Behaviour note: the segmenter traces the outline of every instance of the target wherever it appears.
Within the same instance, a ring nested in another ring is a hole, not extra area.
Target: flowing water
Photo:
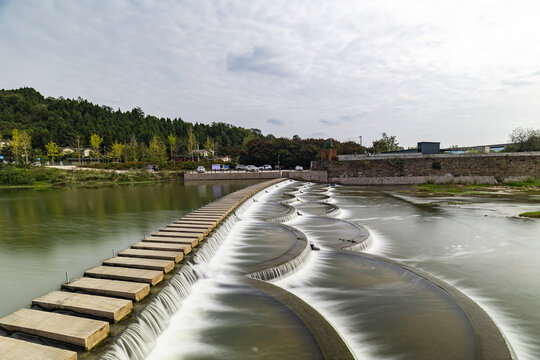
[[[540,287],[537,280],[540,273],[540,221],[517,217],[520,212],[536,210],[540,207],[540,196],[504,195],[485,197],[416,197],[403,195],[392,190],[354,187],[338,187],[333,193],[333,201],[341,207],[344,217],[369,228],[374,236],[374,243],[379,245],[373,252],[420,268],[454,285],[482,306],[499,325],[520,359],[537,359],[540,355]]]
[[[273,274],[262,278],[273,278],[272,283],[298,295],[321,313],[334,327],[358,359],[475,359],[474,331],[462,309],[442,290],[430,282],[391,263],[362,257],[360,253],[338,250],[350,245],[350,239],[367,239],[363,226],[370,230],[368,251],[418,267],[449,282],[478,302],[497,323],[519,359],[534,359],[539,352],[540,325],[538,308],[539,288],[534,281],[540,272],[534,260],[538,255],[540,226],[537,221],[515,217],[518,213],[538,207],[538,198],[513,196],[490,198],[448,199],[407,197],[389,188],[331,187],[293,182],[262,195],[240,215],[240,220],[226,238],[222,247],[208,265],[205,277],[195,285],[148,357],[153,359],[214,358],[247,359],[255,357],[317,358],[311,341],[296,342],[297,337],[287,336],[288,344],[283,344],[282,327],[306,335],[301,325],[294,327],[289,321],[295,317],[282,318],[264,296],[251,296],[256,291],[242,287],[239,275],[256,262],[263,262],[290,251],[293,239],[287,229],[260,221],[284,213],[276,203],[283,201],[299,210],[301,215],[286,222],[288,226],[301,231],[309,241],[321,246],[321,250],[301,254],[279,270],[278,281]],[[323,217],[328,211],[335,212],[336,218]]]
[[[267,280],[270,284],[294,293],[318,311],[335,329],[357,359],[475,359],[475,331],[463,310],[438,286],[384,258],[392,259],[421,269],[451,284],[477,302],[496,322],[519,359],[537,359],[540,353],[540,288],[536,279],[540,274],[540,220],[517,218],[518,213],[539,209],[540,197],[499,194],[491,197],[424,197],[408,195],[389,187],[347,187],[287,181],[260,193],[240,207],[200,248],[193,258],[189,259],[157,297],[139,315],[135,325],[129,327],[104,353],[103,359],[264,359],[268,358],[313,359],[322,358],[321,350],[308,328],[287,306],[244,282],[246,276]],[[129,221],[129,217],[112,218],[109,225],[102,226],[110,232],[118,222],[125,221],[137,232],[154,230],[170,216],[182,211],[163,207],[147,211],[148,221]],[[366,258],[359,250],[373,253],[383,258]],[[103,258],[109,245],[97,231],[103,245]],[[170,194],[162,198],[163,204],[170,204]],[[86,243],[77,237],[72,246]],[[309,242],[321,248],[311,252]],[[83,203],[74,208],[86,208]]]

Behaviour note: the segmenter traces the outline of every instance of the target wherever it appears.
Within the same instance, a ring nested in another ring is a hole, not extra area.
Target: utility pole
[[[278,170],[280,170],[280,156],[278,153]]]
[[[359,143],[361,147],[362,145],[362,136],[359,136]]]

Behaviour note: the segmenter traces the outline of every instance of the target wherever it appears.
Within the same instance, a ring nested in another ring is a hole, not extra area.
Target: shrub
[[[4,166],[0,168],[0,184],[5,185],[27,185],[33,183],[34,179],[29,169],[23,169],[12,166]]]

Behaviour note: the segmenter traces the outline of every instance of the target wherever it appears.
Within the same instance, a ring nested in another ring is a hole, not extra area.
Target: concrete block
[[[107,266],[97,266],[85,272],[85,276],[100,278],[147,283],[153,286],[162,281],[164,276],[162,271],[155,270],[137,269],[121,267]]]
[[[184,253],[180,251],[162,251],[152,250],[146,249],[148,250],[142,249],[133,248],[131,249],[127,249],[118,253],[118,256],[135,257],[153,259],[170,260],[176,263],[180,262],[183,259]]]
[[[109,335],[109,324],[108,322],[55,313],[28,309],[23,308],[15,312],[0,319],[0,326],[10,331],[17,331],[50,339],[56,340],[82,347],[89,351]]]
[[[109,266],[115,266],[140,269],[158,270],[167,273],[174,269],[175,262],[170,260],[152,259],[141,258],[137,257],[114,257],[104,261],[103,264]]]
[[[7,337],[0,337],[0,360],[77,360],[77,353],[70,351],[42,345]]]
[[[161,242],[143,241],[132,245],[132,249],[144,249],[162,251],[181,251],[184,255],[190,253],[192,249],[191,244],[185,243],[179,243]]]
[[[101,279],[95,278],[84,277],[73,280],[70,282],[63,285],[62,287],[74,291],[81,291],[93,294],[113,296],[128,299],[135,301],[139,301],[148,295],[150,291],[150,284],[142,283],[114,280]]]
[[[132,302],[129,300],[93,295],[84,294],[61,291],[54,291],[31,301],[33,305],[38,305],[50,311],[57,310],[69,310],[77,313],[84,314],[107,319],[115,322],[119,321],[130,313],[132,309]]]

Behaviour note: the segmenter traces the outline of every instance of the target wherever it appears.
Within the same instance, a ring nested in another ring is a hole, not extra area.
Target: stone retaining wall
[[[252,180],[265,179],[288,178],[305,181],[323,182],[327,182],[327,175],[326,171],[301,171],[283,170],[281,171],[271,171],[249,172],[225,171],[224,172],[188,173],[184,173],[184,180],[189,181],[212,180],[244,180],[248,179]]]
[[[430,182],[437,183],[493,183],[520,180],[529,177],[540,178],[540,152],[524,153],[472,154],[461,155],[439,154],[435,155],[391,156],[352,156],[348,161],[314,161],[311,165],[313,172],[327,172],[327,181],[345,184],[417,184]]]

